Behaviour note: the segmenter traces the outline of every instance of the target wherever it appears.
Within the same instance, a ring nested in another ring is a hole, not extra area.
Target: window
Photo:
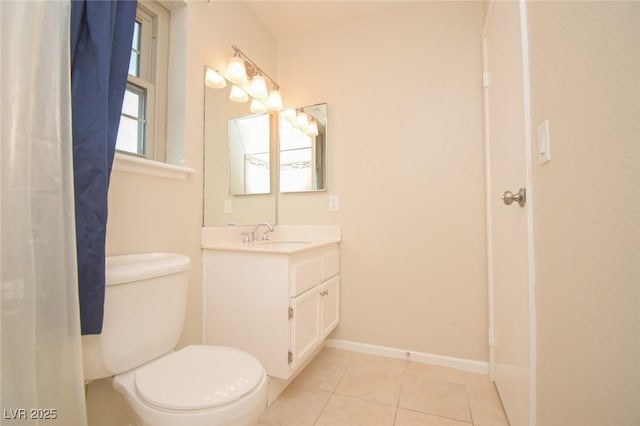
[[[153,160],[164,161],[165,151],[166,92],[169,12],[156,2],[139,2],[137,11],[131,50],[128,79],[121,115],[120,125],[117,137],[116,150],[145,157]]]

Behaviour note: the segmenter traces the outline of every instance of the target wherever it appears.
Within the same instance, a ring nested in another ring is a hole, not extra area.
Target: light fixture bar
[[[258,74],[262,74],[264,77],[268,78],[273,85],[275,90],[276,90],[280,89],[278,83],[274,80],[263,70],[243,52],[234,44],[233,43],[232,48],[235,52],[237,54],[252,65],[256,70]]]

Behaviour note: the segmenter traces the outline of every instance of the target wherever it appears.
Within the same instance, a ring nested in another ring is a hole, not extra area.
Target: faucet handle
[[[246,243],[250,242],[249,232],[241,232],[243,239],[242,238],[243,243]]]
[[[262,235],[262,241],[268,241],[269,239],[268,234],[273,231],[267,230],[265,230]]]

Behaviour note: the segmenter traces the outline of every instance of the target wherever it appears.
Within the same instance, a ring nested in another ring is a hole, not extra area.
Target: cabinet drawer
[[[317,285],[321,282],[321,262],[319,257],[315,257],[315,258],[296,264],[292,266],[291,279],[292,288],[291,297],[295,297],[303,293],[309,289]]]
[[[321,281],[325,281],[339,273],[339,251],[333,251],[322,256],[321,265],[322,263],[322,274]]]

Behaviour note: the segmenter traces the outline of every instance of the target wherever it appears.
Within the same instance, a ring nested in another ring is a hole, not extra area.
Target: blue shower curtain
[[[105,242],[107,218],[107,195],[123,99],[125,91],[137,3],[137,1],[73,0],[71,4],[71,72],[73,155],[78,277],[81,324],[82,334],[99,334],[102,330],[105,284]]]

